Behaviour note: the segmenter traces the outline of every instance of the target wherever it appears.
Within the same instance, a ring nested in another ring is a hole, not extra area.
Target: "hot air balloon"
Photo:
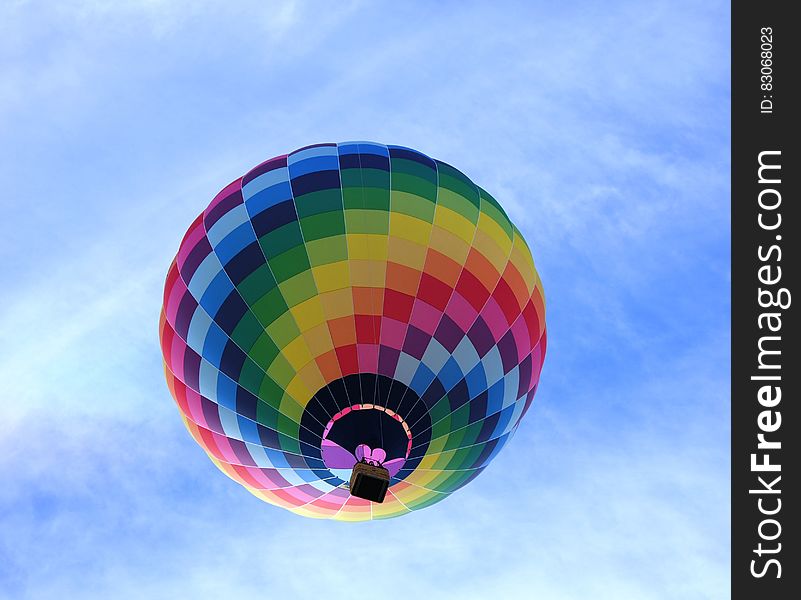
[[[495,199],[454,167],[408,148],[364,142],[313,145],[267,160],[224,188],[190,226],[167,273],[159,332],[168,385],[187,429],[217,467],[260,499],[304,516],[349,521],[390,518],[437,503],[475,478],[511,438],[534,398],[546,350],[545,306],[541,283],[526,241]]]

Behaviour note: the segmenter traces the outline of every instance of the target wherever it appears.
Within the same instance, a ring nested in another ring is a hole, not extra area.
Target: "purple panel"
[[[498,343],[498,348],[503,366],[504,374],[509,373],[518,364],[517,347],[511,330],[509,330],[501,339]]]
[[[391,378],[394,376],[397,366],[398,360],[400,355],[400,351],[388,346],[381,345],[379,352],[378,373]]]
[[[467,335],[474,346],[479,356],[482,357],[494,346],[495,342],[489,328],[481,316],[479,315]]]
[[[431,337],[430,335],[412,325],[409,325],[403,347],[403,351],[419,360],[421,360],[430,341]]]
[[[434,336],[451,354],[453,352],[465,335],[464,331],[446,314],[443,314]]]
[[[243,203],[243,199],[241,189],[236,189],[235,191],[224,198],[204,216],[204,224],[206,231],[209,231],[218,220],[233,208],[238,205]]]
[[[212,250],[211,245],[205,236],[199,240],[197,244],[189,253],[184,263],[179,270],[182,278],[185,282],[189,282],[200,264]]]
[[[242,179],[242,188],[251,181],[263,174],[276,169],[287,166],[287,155],[279,156],[262,163],[247,173]]]

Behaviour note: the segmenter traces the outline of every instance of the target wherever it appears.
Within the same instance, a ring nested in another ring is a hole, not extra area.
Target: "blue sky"
[[[385,598],[705,599],[729,597],[729,314],[730,259],[729,180],[729,9],[727,3],[666,1],[471,3],[310,2],[211,4],[184,1],[35,3],[11,0],[0,7],[0,265],[0,381],[0,598],[348,598],[355,577],[383,587]],[[220,188],[266,158],[312,143],[355,139],[410,146],[458,167],[502,202],[531,244],[548,301],[549,350],[535,403],[512,441],[480,477],[442,503],[400,519],[361,524],[312,521],[264,504],[218,472],[184,430],[163,379],[157,329],[164,275],[184,230]]]

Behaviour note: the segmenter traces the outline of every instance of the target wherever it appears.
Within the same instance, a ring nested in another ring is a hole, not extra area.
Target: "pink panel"
[[[406,324],[391,318],[383,317],[381,323],[381,344],[399,350],[402,348],[407,328]]]
[[[410,321],[411,324],[432,336],[437,327],[442,313],[434,307],[423,301],[416,299],[414,303]]]
[[[376,344],[357,344],[357,353],[360,371],[360,372],[373,373],[377,373],[378,367],[378,354],[379,346]]]
[[[493,297],[490,297],[481,312],[481,316],[485,321],[497,343],[509,328],[505,316],[497,302]]]
[[[445,312],[464,332],[468,331],[477,317],[478,313],[468,301],[459,293],[454,291]]]

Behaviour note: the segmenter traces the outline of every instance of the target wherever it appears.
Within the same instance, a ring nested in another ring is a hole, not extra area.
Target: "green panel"
[[[418,195],[432,202],[436,202],[436,183],[410,175],[398,174],[393,173],[392,178],[392,191],[403,191]]]
[[[255,342],[264,331],[264,328],[258,320],[253,312],[247,311],[242,317],[231,334],[231,339],[243,350],[247,353]]]
[[[269,376],[264,375],[259,390],[259,398],[265,403],[269,405],[269,411],[257,404],[257,417],[261,413],[272,414],[270,423],[263,423],[274,429],[277,429],[277,408],[280,404],[281,399],[284,395],[283,389]]]
[[[505,212],[500,207],[494,199],[490,202],[491,197],[482,190],[481,190],[482,208],[481,206],[482,211],[500,226],[502,230],[506,233],[510,240],[513,240],[514,235],[513,231],[513,227]]]
[[[282,413],[278,415],[277,424],[277,431],[288,436],[297,437],[299,432],[299,428],[298,424],[286,415]]]
[[[435,403],[429,411],[431,422],[436,423],[442,419],[447,417],[450,412],[450,405],[447,396],[444,396]]]
[[[468,200],[477,210],[480,206],[480,201],[477,186],[461,172],[447,164],[437,161],[438,176],[439,174],[438,183],[439,187],[448,189]]]
[[[269,333],[274,342],[279,348],[283,348],[300,335],[298,328],[291,313],[287,312],[276,319],[268,328]],[[281,358],[280,353],[274,360]]]
[[[361,169],[357,168],[347,168],[340,171],[340,177],[343,194],[349,189],[357,189],[361,188],[362,184]]]
[[[249,352],[249,356],[264,370],[274,359],[280,351],[278,347],[268,334],[265,332],[256,342]]]
[[[259,239],[259,243],[268,259],[281,254],[294,247],[303,246],[303,239],[300,227],[297,221],[292,221],[266,234]]]
[[[425,165],[418,162],[402,158],[391,158],[391,177],[393,189],[405,189],[395,187],[397,181],[399,176],[404,177],[413,176],[423,181],[435,186],[437,181],[437,172],[430,166]]]
[[[270,379],[274,380],[277,384],[283,388],[288,386],[295,375],[295,371],[286,359],[280,353],[268,368],[268,375]]]
[[[391,202],[391,208],[392,212],[397,212],[413,216],[429,223],[433,222],[435,209],[435,204],[424,198],[418,195],[412,196],[402,196],[394,193]]]
[[[274,258],[270,259],[269,264],[275,277],[279,284],[310,268],[305,246],[301,245],[292,248]]]
[[[390,174],[386,171],[380,169],[366,168],[361,168],[361,175],[362,179],[361,183],[362,187],[366,188],[389,189],[390,179]]]
[[[254,360],[250,358],[246,358],[239,376],[239,384],[245,389],[257,396],[259,395],[260,387],[265,374],[263,368]]]
[[[279,443],[283,451],[299,455],[301,454],[299,443],[295,437],[281,433],[279,432],[278,436],[279,438]]]
[[[389,210],[390,202],[389,190],[388,187],[384,188],[368,187],[343,188],[343,203],[345,210],[354,209],[358,209]]]
[[[328,189],[312,192],[295,198],[295,204],[298,217],[301,219],[310,215],[342,209],[342,198],[341,189]]]
[[[306,270],[286,281],[279,284],[283,296],[288,306],[292,307],[316,295],[317,291],[312,272],[310,270]]]
[[[276,287],[272,289],[260,299],[251,304],[251,309],[255,314],[260,322],[266,327],[283,314],[287,312],[288,308],[280,289]]]
[[[350,209],[345,211],[345,220],[348,233],[359,233],[388,234],[389,230],[389,213],[385,211],[373,210]]]
[[[256,408],[256,421],[260,424],[271,429],[275,430],[278,416],[279,414],[277,410],[264,401],[258,401]]]
[[[303,218],[300,222],[304,238],[306,242],[322,238],[345,234],[345,225],[341,210],[317,214]]]
[[[242,281],[237,287],[237,289],[247,305],[251,305],[261,298],[268,292],[276,287],[276,283],[268,264],[262,264]]]
[[[317,266],[330,263],[343,261],[348,258],[347,241],[345,235],[341,235],[309,241],[306,246],[309,261],[312,266]]]

